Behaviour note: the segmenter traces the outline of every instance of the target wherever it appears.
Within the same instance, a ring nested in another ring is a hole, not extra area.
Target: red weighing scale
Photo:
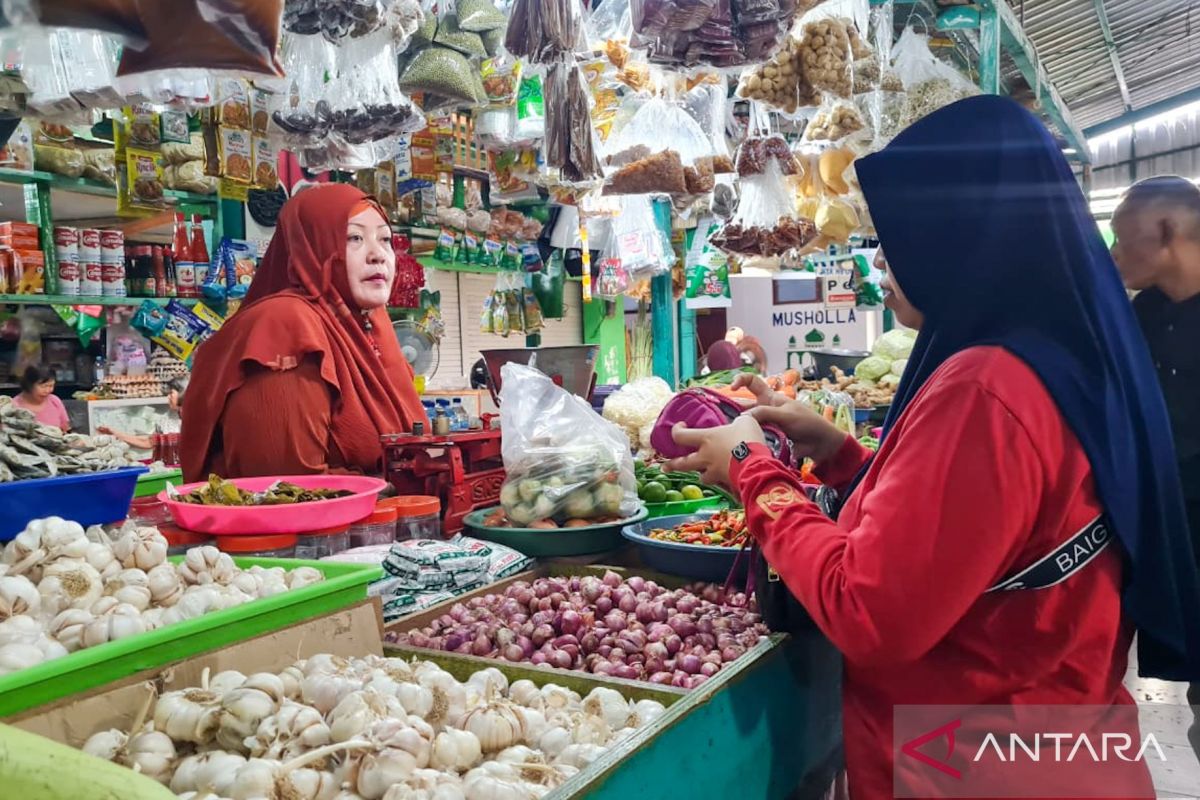
[[[485,415],[484,430],[440,435],[388,434],[380,437],[384,452],[385,477],[401,495],[437,496],[442,502],[442,534],[449,536],[462,531],[465,517],[473,511],[497,505],[505,474],[501,453],[501,430],[490,427],[495,415]],[[520,363],[538,369],[552,378],[554,383],[589,401],[595,385],[595,365],[599,348],[593,345],[527,349],[482,350],[489,377],[488,386],[498,406],[501,384],[501,368],[507,363]]]

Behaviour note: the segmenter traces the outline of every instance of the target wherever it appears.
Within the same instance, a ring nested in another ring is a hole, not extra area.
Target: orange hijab
[[[256,273],[242,308],[196,351],[188,400],[184,406],[181,442],[185,479],[202,480],[220,446],[222,414],[228,397],[246,381],[246,366],[256,364],[280,371],[296,367],[305,357],[318,355],[321,375],[333,392],[331,438],[347,465],[378,473],[382,461],[381,434],[411,431],[414,421],[428,422],[413,382],[414,373],[400,351],[384,307],[365,314],[353,308],[345,260],[348,219],[366,203],[380,208],[361,191],[346,184],[328,184],[307,188],[284,204],[274,237]],[[238,431],[239,436],[254,437],[254,431]]]

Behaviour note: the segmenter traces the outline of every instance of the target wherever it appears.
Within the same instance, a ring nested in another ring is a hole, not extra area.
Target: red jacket
[[[1018,358],[999,348],[978,346],[950,358],[924,386],[895,425],[835,524],[805,499],[796,476],[759,447],[732,468],[733,481],[746,505],[748,522],[767,559],[826,636],[844,653],[844,738],[851,793],[857,800],[893,797],[893,707],[899,704],[1130,704],[1132,700],[1122,685],[1133,630],[1122,619],[1119,594],[1123,564],[1118,546],[1108,547],[1083,569],[1060,584],[1044,589],[986,594],[988,588],[1047,555],[1101,513],[1087,457],[1035,373]],[[870,455],[850,437],[836,457],[817,472],[828,485],[845,487]],[[1131,772],[1136,795],[1154,797],[1145,763],[1136,763]]]

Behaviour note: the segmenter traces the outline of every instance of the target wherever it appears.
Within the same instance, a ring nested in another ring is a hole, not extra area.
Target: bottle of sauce
[[[156,293],[156,283],[153,271],[151,245],[139,245],[136,252],[135,259],[137,266],[138,281],[140,289],[140,296],[147,297],[154,297]]]
[[[167,284],[163,252],[163,247],[160,245],[152,245],[152,270],[154,282],[154,297],[167,297],[166,291]]]
[[[183,213],[176,213],[171,247],[174,269],[176,276],[177,292],[179,297],[193,297],[198,296],[195,270],[191,253],[187,224]]]
[[[170,247],[164,247],[163,252],[166,297],[171,298],[177,297],[177,274],[172,251]]]
[[[192,296],[199,296],[202,285],[210,267],[210,259],[205,239],[203,223],[200,215],[193,215],[192,222],[190,247],[189,251],[193,265],[195,294]]]

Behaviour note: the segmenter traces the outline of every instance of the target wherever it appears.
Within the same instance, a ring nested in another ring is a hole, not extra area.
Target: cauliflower
[[[891,362],[879,356],[874,355],[866,358],[857,365],[854,372],[856,378],[862,380],[876,381],[888,373],[891,367]]]
[[[649,433],[662,409],[674,395],[669,385],[658,377],[637,379],[608,396],[605,402],[602,416],[625,431],[630,441],[642,452],[650,452]]]
[[[872,354],[888,362],[890,370],[890,362],[898,360],[907,359],[911,352],[917,335],[916,331],[905,329],[894,329],[883,334],[876,340],[872,349]],[[880,375],[885,374],[889,370],[885,369]]]

